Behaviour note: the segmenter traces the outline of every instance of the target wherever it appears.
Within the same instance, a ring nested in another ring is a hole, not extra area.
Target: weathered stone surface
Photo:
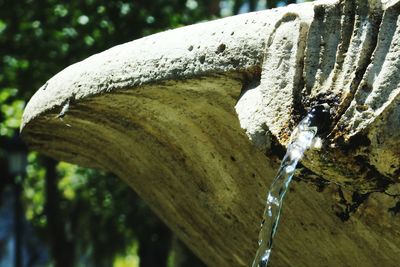
[[[350,1],[322,1],[242,15],[168,31],[118,46],[73,65],[53,77],[37,92],[26,107],[22,127],[23,138],[32,148],[59,159],[114,172],[139,193],[169,226],[210,266],[249,266],[255,253],[264,197],[275,173],[292,128],[312,105],[326,101],[331,105],[333,121],[321,150],[307,153],[286,201],[270,266],[397,266],[400,259],[400,104],[400,46],[400,1]],[[62,120],[56,116],[63,110],[65,114]],[[63,108],[69,102],[69,109]]]

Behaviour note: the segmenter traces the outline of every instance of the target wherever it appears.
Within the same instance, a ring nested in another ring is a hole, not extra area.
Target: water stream
[[[266,199],[266,205],[259,235],[259,247],[252,265],[252,267],[267,267],[270,256],[273,243],[273,239],[277,229],[281,211],[283,199],[293,176],[298,162],[303,156],[306,150],[310,148],[317,133],[327,125],[329,118],[329,106],[325,105],[315,106],[297,126],[292,133],[288,147],[277,174],[271,186]]]

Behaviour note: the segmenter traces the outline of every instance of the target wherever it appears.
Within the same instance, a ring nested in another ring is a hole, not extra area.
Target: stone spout
[[[400,0],[329,0],[246,14],[194,25],[160,33],[114,47],[68,67],[53,77],[37,91],[26,107],[21,128],[23,138],[31,148],[58,159],[115,173],[133,188],[188,246],[209,266],[250,266],[256,250],[258,234],[266,192],[274,176],[291,131],[308,109],[316,104],[328,103],[331,108],[332,123],[324,136],[321,150],[308,152],[287,196],[270,266],[398,266],[400,256]]]

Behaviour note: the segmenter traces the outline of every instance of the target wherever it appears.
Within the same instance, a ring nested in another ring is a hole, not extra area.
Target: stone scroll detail
[[[398,1],[383,3],[376,1],[340,1],[313,5],[312,20],[307,13],[286,13],[275,25],[274,29],[268,39],[263,64],[260,85],[245,91],[236,108],[242,125],[253,142],[262,149],[269,149],[272,135],[282,144],[286,144],[292,128],[299,118],[312,106],[319,103],[329,103],[332,109],[333,124],[324,148],[328,151],[324,157],[311,153],[304,163],[310,169],[329,180],[366,192],[371,191],[384,191],[389,184],[398,182],[400,174],[399,138],[399,87],[400,79],[399,73],[400,52],[398,45],[400,36],[399,17],[400,6]]]

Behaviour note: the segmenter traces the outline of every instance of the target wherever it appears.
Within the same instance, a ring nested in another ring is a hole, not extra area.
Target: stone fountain
[[[131,186],[175,233],[209,266],[250,266],[255,252],[265,194],[275,174],[292,129],[312,105],[328,102],[332,109],[332,122],[320,150],[307,152],[288,194],[271,261],[271,266],[398,266],[400,256],[400,0],[329,0],[240,15],[171,30],[117,46],[68,67],[53,77],[38,90],[26,107],[21,128],[23,139],[33,149],[57,159],[113,172]]]

